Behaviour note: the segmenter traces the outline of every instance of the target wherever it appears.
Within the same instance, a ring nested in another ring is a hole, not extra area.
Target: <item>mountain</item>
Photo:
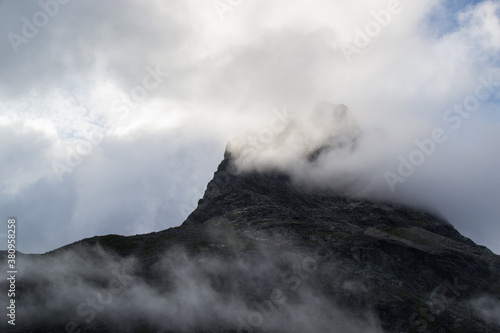
[[[373,310],[381,321],[381,327],[387,332],[498,332],[500,328],[490,327],[476,314],[471,300],[487,295],[498,298],[500,290],[499,278],[500,264],[499,257],[483,246],[479,246],[461,234],[448,222],[429,213],[389,203],[355,199],[331,193],[315,193],[300,191],[290,183],[289,177],[279,173],[250,173],[231,177],[231,155],[226,154],[197,209],[190,215],[184,224],[190,226],[206,226],[223,222],[240,233],[259,236],[250,236],[275,251],[289,246],[288,251],[299,248],[305,253],[310,253],[319,247],[329,252],[328,258],[315,272],[317,287],[342,306],[352,306],[362,311]]]
[[[316,190],[298,186],[289,175],[278,168],[240,171],[234,152],[226,151],[224,157],[196,208],[181,226],[154,233],[126,237],[113,235],[89,238],[42,255],[23,255],[18,258],[18,274],[16,282],[16,327],[2,323],[2,332],[395,332],[500,332],[498,316],[500,295],[500,257],[462,235],[447,221],[430,213],[392,203],[355,198],[330,190]],[[308,159],[313,160],[324,151],[338,147],[330,140],[328,145],[305,151]],[[2,282],[1,290],[8,290],[7,282]]]

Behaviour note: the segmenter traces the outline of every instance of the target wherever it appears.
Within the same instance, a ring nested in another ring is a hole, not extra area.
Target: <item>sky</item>
[[[500,154],[497,147],[500,137],[500,5],[498,1],[378,0],[340,1],[312,0],[271,1],[130,0],[110,1],[53,0],[25,1],[4,0],[0,2],[0,188],[0,210],[2,219],[17,218],[17,250],[29,253],[42,253],[89,236],[110,234],[133,235],[179,226],[196,205],[223,156],[228,141],[235,140],[259,153],[278,148],[280,158],[290,153],[269,144],[268,137],[279,137],[287,125],[298,127],[301,134],[288,144],[304,145],[339,129],[315,117],[315,110],[345,104],[362,134],[359,151],[352,155],[327,154],[315,165],[291,164],[293,160],[285,159],[286,168],[305,184],[334,185],[341,179],[356,182],[357,194],[387,199],[435,210],[455,226],[462,234],[500,254],[500,176]],[[4,232],[0,231],[0,247],[6,248],[6,222]]]

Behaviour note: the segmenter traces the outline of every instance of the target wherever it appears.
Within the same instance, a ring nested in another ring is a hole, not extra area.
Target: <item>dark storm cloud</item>
[[[141,74],[147,65],[160,63],[173,65],[180,60],[175,51],[184,47],[190,41],[192,28],[181,19],[184,9],[177,1],[170,1],[168,5],[159,10],[156,3],[141,3],[134,1],[109,1],[104,3],[91,1],[29,1],[21,3],[14,1],[7,1],[2,4],[0,15],[2,21],[0,59],[10,66],[2,66],[0,72],[2,91],[11,95],[19,96],[28,92],[32,89],[48,89],[67,81],[80,84],[94,79],[96,75],[103,75],[114,80],[126,88],[133,83],[130,78]]]

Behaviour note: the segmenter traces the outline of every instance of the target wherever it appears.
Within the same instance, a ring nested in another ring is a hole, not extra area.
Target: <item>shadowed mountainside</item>
[[[340,333],[417,332],[499,332],[500,294],[500,257],[462,235],[448,222],[430,213],[386,202],[376,202],[347,196],[331,190],[305,189],[293,183],[283,167],[295,161],[313,163],[324,154],[337,150],[355,151],[361,131],[345,106],[334,106],[324,103],[314,111],[310,123],[291,122],[254,164],[255,168],[240,169],[242,155],[249,162],[245,147],[234,145],[236,153],[227,151],[197,207],[181,226],[149,234],[130,236],[109,235],[85,239],[42,255],[18,255],[16,285],[16,327],[0,322],[1,332],[336,332]],[[281,159],[278,167],[272,169],[274,153],[282,148],[287,145],[296,154],[291,160]],[[357,179],[339,179],[341,189]],[[317,134],[309,136],[308,126],[323,129]],[[294,145],[300,140],[310,142],[310,146]],[[5,291],[10,288],[4,279],[0,286]],[[6,252],[1,255],[6,265]],[[6,291],[3,302],[7,304]]]
[[[231,166],[231,155],[227,152],[197,208],[181,226],[158,232],[127,237],[111,235],[86,239],[43,255],[19,257],[18,295],[15,302],[19,305],[16,329],[4,327],[4,332],[128,332],[292,332],[497,332],[500,328],[483,316],[475,301],[485,296],[498,299],[500,295],[500,258],[487,249],[462,236],[448,223],[428,213],[392,204],[348,198],[334,194],[302,191],[291,184],[287,176],[276,172],[236,174]],[[108,292],[108,300],[103,296],[111,287],[112,280],[125,261],[130,282],[116,293]],[[135,311],[124,304],[136,305],[142,311]],[[96,300],[97,306],[90,306],[89,297]]]

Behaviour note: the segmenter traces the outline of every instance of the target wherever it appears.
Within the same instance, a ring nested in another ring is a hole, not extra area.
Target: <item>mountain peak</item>
[[[331,332],[413,333],[500,332],[492,308],[500,306],[500,257],[462,235],[447,221],[427,212],[392,203],[351,197],[337,191],[305,187],[295,182],[283,165],[258,167],[259,159],[249,168],[241,168],[238,152],[228,148],[197,207],[181,226],[144,235],[126,236],[111,235],[89,238],[41,256],[24,255],[18,259],[24,263],[18,274],[19,296],[16,300],[17,312],[24,324],[13,328],[0,325],[2,332],[53,332],[57,331],[90,332]],[[302,128],[315,125],[330,129],[310,142],[318,145],[300,147],[298,159],[310,166],[328,150],[354,150],[359,131],[346,107],[326,104],[316,108],[306,123],[292,122],[275,138],[286,145],[291,138],[304,138]],[[0,285],[8,291],[7,280]]]
[[[357,293],[358,302],[366,302],[375,308],[384,328],[388,332],[455,332],[460,330],[470,332],[495,332],[496,328],[480,322],[481,311],[467,308],[479,297],[486,295],[497,295],[500,286],[493,276],[500,277],[500,259],[490,251],[463,236],[447,221],[427,212],[392,203],[353,198],[330,191],[305,190],[299,186],[295,186],[287,174],[275,169],[241,171],[234,167],[235,162],[231,153],[227,151],[197,208],[183,224],[187,227],[202,226],[208,230],[223,225],[226,230],[232,230],[253,240],[266,243],[266,248],[275,251],[300,248],[305,249],[326,245],[332,251],[341,270],[347,269],[350,273],[344,279],[363,281],[369,285],[368,290],[363,296]],[[434,322],[420,313],[424,310],[420,304],[435,302],[434,294],[444,283],[459,285],[464,289],[455,291],[462,299],[456,302],[446,303],[446,311],[438,311],[431,306],[425,305],[426,316],[439,316],[439,326],[431,327]],[[344,292],[339,286],[330,295]]]
[[[336,149],[353,150],[358,138],[361,134],[361,130],[351,111],[343,104],[337,105],[324,101],[319,103],[308,116],[300,118],[292,115],[285,125],[266,129],[268,133],[262,136],[258,133],[243,135],[230,141],[225,149],[232,154],[236,167],[241,170],[288,169],[292,164],[303,163],[312,163],[323,153]],[[256,140],[247,140],[253,136]]]

